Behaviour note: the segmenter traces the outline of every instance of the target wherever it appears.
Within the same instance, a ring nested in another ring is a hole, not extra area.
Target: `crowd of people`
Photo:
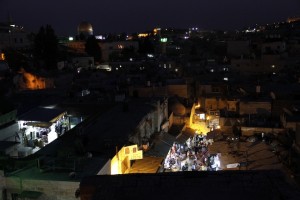
[[[216,171],[221,169],[220,166],[219,154],[211,155],[208,150],[208,146],[213,143],[213,139],[206,139],[206,136],[201,133],[200,134],[196,134],[192,137],[188,138],[188,139],[185,143],[181,144],[175,142],[171,148],[164,162],[164,169],[174,172],[179,171]]]

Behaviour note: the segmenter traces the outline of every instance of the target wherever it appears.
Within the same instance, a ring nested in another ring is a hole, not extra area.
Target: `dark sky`
[[[139,31],[150,30],[154,27],[174,27],[183,28],[196,26],[202,29],[220,29],[225,30],[234,29],[238,29],[256,24],[264,24],[286,20],[288,16],[300,16],[300,0],[149,0],[147,1],[139,0],[52,0],[0,0],[0,21],[6,21],[9,12],[16,24],[24,26],[26,30],[36,32],[43,25],[50,24],[58,35],[75,35],[76,33],[78,24],[82,21],[87,21],[93,24],[94,34],[114,32],[135,32]]]

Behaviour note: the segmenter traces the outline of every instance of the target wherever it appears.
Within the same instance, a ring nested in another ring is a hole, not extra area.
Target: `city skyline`
[[[136,32],[150,30],[155,27],[176,27],[181,28],[194,27],[198,27],[205,30],[209,29],[230,30],[239,29],[257,24],[263,24],[284,21],[289,17],[300,16],[300,2],[297,0],[285,0],[283,5],[281,1],[263,0],[265,1],[253,0],[242,1],[236,0],[230,0],[226,1],[218,0],[211,0],[195,1],[197,0],[183,1],[178,0],[161,2],[157,0],[149,2],[143,2],[135,0],[127,1],[116,0],[112,1],[105,0],[103,1],[90,0],[89,2],[64,0],[63,2],[55,0],[43,2],[35,0],[19,2],[15,0],[1,0],[0,3],[0,21],[6,21],[9,14],[15,23],[25,27],[25,30],[32,32],[37,32],[41,26],[48,24],[52,26],[58,35],[73,35],[77,33],[77,27],[80,22],[87,21],[91,23],[95,34],[103,33]]]

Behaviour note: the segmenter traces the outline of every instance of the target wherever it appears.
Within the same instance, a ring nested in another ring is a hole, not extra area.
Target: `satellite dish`
[[[276,98],[275,93],[274,92],[270,92],[270,95],[273,100],[277,99]]]

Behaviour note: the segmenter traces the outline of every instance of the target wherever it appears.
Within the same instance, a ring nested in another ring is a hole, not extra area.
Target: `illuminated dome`
[[[88,22],[85,21],[81,22],[78,26],[78,32],[79,36],[80,34],[89,35],[93,35],[93,30],[92,25]]]

